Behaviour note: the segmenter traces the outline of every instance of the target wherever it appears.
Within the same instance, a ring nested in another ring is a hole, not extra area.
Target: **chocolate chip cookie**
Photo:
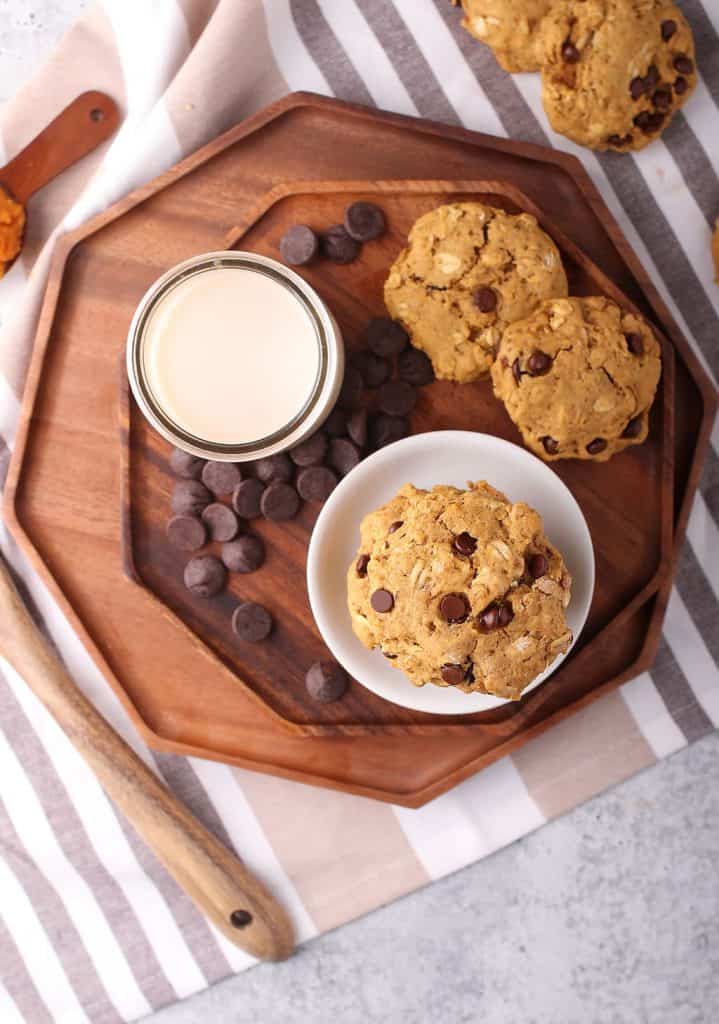
[[[500,66],[509,72],[540,71],[542,48],[541,23],[553,0],[461,0],[465,16],[461,24],[473,36],[491,47]]]
[[[510,326],[505,332],[492,373],[494,391],[521,432],[526,445],[547,461],[563,458],[593,459],[602,462],[628,446],[642,443],[647,438],[649,414],[661,372],[660,346],[646,322],[634,313],[624,311],[608,297],[589,297],[545,301],[531,316]]]
[[[560,554],[545,536],[541,516],[525,503],[514,504],[484,481],[463,490],[441,485],[428,492],[406,484],[388,504],[363,518],[359,550],[347,573],[348,601],[354,632],[365,646],[378,649],[416,685],[454,686],[468,692],[490,693],[512,700],[519,699],[524,688],[562,652],[568,650],[572,637],[564,613],[570,599],[571,578]]]
[[[553,128],[576,142],[594,149],[640,150],[661,134],[675,112],[687,101],[697,83],[694,44],[691,28],[676,4],[654,0],[556,0],[542,22],[541,33],[543,42],[542,75],[544,106]]]
[[[484,204],[468,202],[444,205],[418,218],[409,234],[409,244],[392,265],[384,287],[385,303],[392,317],[406,328],[413,345],[430,356],[436,377],[463,382],[473,381],[488,371],[505,326],[528,315],[544,298],[567,295],[567,281],[558,249],[531,214],[511,214]]]

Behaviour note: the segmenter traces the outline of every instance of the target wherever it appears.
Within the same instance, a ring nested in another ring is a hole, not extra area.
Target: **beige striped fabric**
[[[536,75],[504,75],[488,52],[459,28],[459,12],[446,0],[103,0],[72,28],[39,76],[0,112],[0,161],[10,157],[77,92],[100,87],[116,96],[125,114],[117,137],[30,201],[28,246],[0,287],[0,480],[13,447],[20,399],[50,252],[56,237],[287,90],[306,89],[483,131],[555,146],[579,156],[710,374],[719,379],[719,295],[708,256],[710,229],[719,211],[719,6],[712,0],[685,0],[682,6],[695,31],[700,79],[696,94],[660,140],[638,155],[594,154],[553,134],[542,111]],[[715,432],[670,601],[660,653],[654,668],[419,811],[410,811],[249,773],[215,763],[154,754],[134,734],[123,710],[0,524],[2,550],[23,578],[44,625],[82,688],[155,772],[278,893],[292,913],[300,939],[307,939],[492,852],[605,788],[681,748],[719,725],[719,433]],[[5,665],[0,682],[0,1022],[104,1024],[132,1020],[252,964],[208,924],[124,823],[82,762],[18,677]]]

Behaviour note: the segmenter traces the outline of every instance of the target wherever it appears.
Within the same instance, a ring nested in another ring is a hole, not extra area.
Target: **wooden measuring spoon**
[[[75,684],[29,614],[0,555],[0,653],[23,678],[82,755],[111,798],[179,884],[229,940],[261,960],[283,960],[293,951],[293,930],[286,913],[262,883],[175,798],[90,703]]]
[[[7,216],[12,221],[8,224],[0,222],[0,277],[7,272],[21,250],[25,224],[24,208],[29,198],[63,171],[93,150],[114,133],[119,123],[119,110],[111,97],[101,91],[88,91],[78,96],[0,171],[0,189],[20,206],[8,207]],[[5,197],[0,194],[0,206]],[[13,244],[17,233],[17,247]]]

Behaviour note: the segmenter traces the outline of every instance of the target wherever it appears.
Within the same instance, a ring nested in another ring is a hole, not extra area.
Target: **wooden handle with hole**
[[[25,680],[90,766],[104,788],[182,888],[229,940],[259,959],[283,960],[291,954],[294,943],[291,922],[273,896],[165,787],[82,694],[31,617],[19,595],[4,562],[0,556],[0,653]]]
[[[93,150],[115,132],[120,120],[118,107],[109,95],[99,91],[87,91],[76,98],[0,171],[0,183],[20,202],[25,204],[32,195],[63,171]]]

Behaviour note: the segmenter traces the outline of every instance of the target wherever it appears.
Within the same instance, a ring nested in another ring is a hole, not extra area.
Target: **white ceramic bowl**
[[[365,515],[387,502],[407,482],[428,490],[438,484],[466,487],[468,481],[486,480],[513,500],[526,502],[542,515],[547,536],[562,554],[573,577],[572,595],[566,616],[576,642],[585,623],[592,598],[595,574],[594,555],[587,523],[571,492],[549,466],[522,448],[494,436],[463,431],[440,431],[413,436],[388,446],[362,461],[334,490],[318,517],[310,542],[307,565],[308,591],[313,614],[327,647],[353,678],[382,698],[411,709],[436,714],[469,714],[494,708],[507,702],[500,697],[434,686],[416,687],[379,652],[366,649],[353,633],[346,597],[346,572],[358,549],[360,523]],[[560,655],[524,692],[536,687],[557,668],[566,655]]]

